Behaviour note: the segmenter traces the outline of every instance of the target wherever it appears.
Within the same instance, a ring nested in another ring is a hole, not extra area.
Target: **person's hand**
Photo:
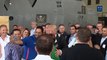
[[[16,41],[17,40],[21,40],[21,37],[17,37]]]
[[[97,49],[100,49],[100,46],[96,44],[96,45],[93,46]]]
[[[57,49],[56,52],[56,56],[61,56],[62,55],[62,51],[59,49]]]
[[[23,40],[22,42],[21,37],[16,37],[12,35],[10,37],[10,42],[15,44],[19,44],[22,45],[23,44]]]
[[[90,39],[88,43],[90,47],[94,48],[93,47],[92,40]]]
[[[14,36],[12,34],[10,37],[10,42],[14,43]]]

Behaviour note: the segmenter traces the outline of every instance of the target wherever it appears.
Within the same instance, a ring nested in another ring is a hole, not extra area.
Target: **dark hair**
[[[23,32],[26,30],[27,30],[29,35],[27,36],[30,36],[30,32],[28,28],[25,28]]]
[[[42,27],[45,27],[47,25],[42,25]]]
[[[14,25],[12,26],[17,26],[18,28],[18,25]]]
[[[71,25],[70,27],[75,27],[73,28],[77,29],[75,25]]]
[[[49,55],[52,50],[54,42],[54,39],[52,38],[53,37],[47,34],[43,34],[45,35],[42,35],[37,38],[36,45],[37,50],[39,54]]]
[[[63,24],[59,24],[58,28],[59,27],[62,26],[66,26]]]
[[[91,31],[87,28],[80,28],[78,32],[77,31],[77,36],[79,40],[79,41],[84,42],[88,42],[90,39],[91,35]]]
[[[44,30],[42,26],[37,26],[36,30],[37,29],[40,29],[42,32],[42,34]]]
[[[93,27],[93,28],[97,28],[94,24]]]
[[[107,28],[107,26],[102,27],[105,28]]]
[[[21,34],[21,30],[17,29],[13,29],[15,30],[12,30],[11,35],[15,32],[13,31],[19,31]]]
[[[96,23],[98,24],[102,24],[102,26],[105,25],[101,22]]]

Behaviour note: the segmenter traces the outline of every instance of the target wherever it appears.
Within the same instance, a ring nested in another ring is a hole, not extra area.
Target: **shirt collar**
[[[76,36],[76,32],[75,34],[71,34],[71,36]]]
[[[106,40],[107,36],[106,37],[102,37],[104,40],[105,38]]]
[[[50,60],[54,60],[48,55],[46,55],[38,54],[36,58],[45,58]]]
[[[8,35],[6,35],[5,39],[11,37]],[[1,38],[1,37],[0,36],[0,38]]]

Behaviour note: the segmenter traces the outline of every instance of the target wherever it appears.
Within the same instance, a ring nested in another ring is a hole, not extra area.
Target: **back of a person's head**
[[[47,34],[46,34],[39,36],[37,39],[36,44],[36,48],[39,54],[48,55],[49,55],[52,50],[54,42],[54,41],[53,37]]]
[[[77,31],[77,36],[80,42],[88,42],[90,39],[91,35],[91,31],[87,28],[80,28],[78,32]]]

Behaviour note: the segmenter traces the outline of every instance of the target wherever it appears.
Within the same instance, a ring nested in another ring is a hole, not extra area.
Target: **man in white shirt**
[[[53,37],[47,34],[43,35],[37,38],[36,45],[36,49],[38,53],[35,59],[33,60],[53,60],[50,56],[50,54],[52,50],[54,42],[54,41]]]
[[[76,38],[77,30],[75,25],[71,25],[70,28],[70,35],[68,35],[68,48],[72,47],[73,46],[77,43]],[[56,53],[57,56],[61,56],[63,52],[61,51],[63,50],[57,50]]]
[[[32,28],[30,32],[30,36],[34,35],[36,27],[37,27],[37,24],[34,20],[33,22],[32,20],[31,25]]]
[[[8,33],[7,32],[8,30],[6,25],[1,25],[0,28],[0,36],[1,34],[0,39],[1,49],[1,53],[2,55],[0,59],[1,60],[5,60],[5,53],[4,48],[6,45],[10,40],[10,36],[6,34]]]

